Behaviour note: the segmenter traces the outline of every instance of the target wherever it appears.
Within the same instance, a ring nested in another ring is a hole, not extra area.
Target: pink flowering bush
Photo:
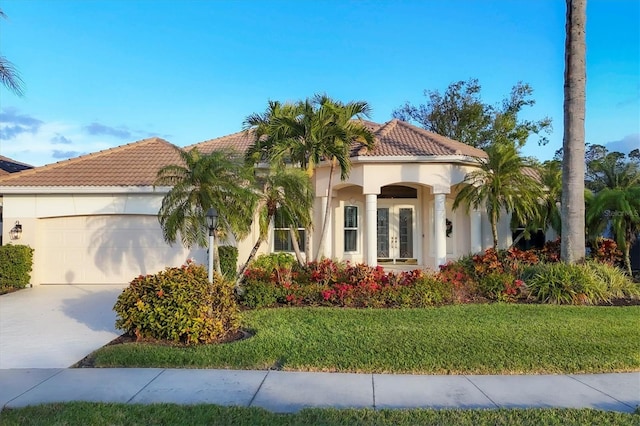
[[[240,297],[242,305],[251,308],[274,306],[318,306],[363,307],[415,307],[428,306],[449,302],[453,296],[450,287],[447,283],[438,282],[434,276],[419,270],[400,272],[385,272],[381,266],[374,267],[346,262],[336,262],[330,259],[324,259],[318,262],[311,262],[302,267],[292,266],[291,270],[284,273],[275,266],[264,267],[252,265],[245,274],[243,293]]]

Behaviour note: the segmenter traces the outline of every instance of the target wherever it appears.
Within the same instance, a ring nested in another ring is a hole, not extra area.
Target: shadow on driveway
[[[109,342],[121,334],[115,328],[115,314],[112,309],[124,285],[47,285],[39,286],[0,296],[0,368],[66,368],[78,361],[88,354]]]

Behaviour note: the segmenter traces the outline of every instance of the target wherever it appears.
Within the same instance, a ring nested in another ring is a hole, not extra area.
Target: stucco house
[[[169,188],[153,188],[158,168],[180,161],[174,145],[160,138],[150,138],[111,149],[36,168],[0,178],[4,223],[2,231],[4,244],[16,243],[29,245],[35,249],[32,284],[99,284],[126,283],[139,274],[154,273],[166,267],[183,264],[190,257],[203,264],[206,260],[206,248],[185,249],[178,243],[170,246],[164,242],[157,217],[162,198]],[[455,196],[464,177],[486,154],[480,150],[394,119],[383,124],[364,122],[376,134],[376,148],[370,151],[355,145],[351,149],[352,170],[347,180],[342,181],[336,170],[329,228],[322,255],[328,257],[394,268],[433,268],[469,253],[481,251],[491,245],[490,227],[483,211],[451,210]],[[184,149],[197,147],[202,153],[229,146],[243,153],[253,142],[253,134],[244,131],[189,146]],[[329,163],[316,168],[313,180],[315,190],[314,223],[321,224],[328,197]],[[275,222],[270,237],[260,252],[291,251],[286,231]],[[240,263],[245,260],[259,232],[255,223],[252,235],[237,243]],[[501,244],[505,246],[511,242],[510,222],[506,218],[500,225]],[[317,225],[309,236],[313,257],[317,251],[321,225]],[[22,227],[21,240],[11,240],[11,229],[18,221]]]

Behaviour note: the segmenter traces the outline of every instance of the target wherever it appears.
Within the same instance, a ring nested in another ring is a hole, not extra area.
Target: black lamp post
[[[213,255],[214,237],[215,228],[216,228],[218,220],[218,213],[216,209],[212,207],[213,208],[209,208],[206,214],[206,219],[209,231],[209,239],[208,262],[208,278],[210,282],[213,282],[213,263],[214,259]]]

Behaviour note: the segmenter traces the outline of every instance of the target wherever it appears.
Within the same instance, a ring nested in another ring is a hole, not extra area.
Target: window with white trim
[[[286,223],[282,214],[277,210],[274,219],[274,246],[273,250],[276,252],[294,252],[293,242],[291,238],[290,225]],[[304,227],[297,226],[297,228],[298,242],[300,250],[304,251],[305,245],[306,233]]]
[[[354,252],[358,251],[358,206],[349,205],[344,207],[344,252]]]

